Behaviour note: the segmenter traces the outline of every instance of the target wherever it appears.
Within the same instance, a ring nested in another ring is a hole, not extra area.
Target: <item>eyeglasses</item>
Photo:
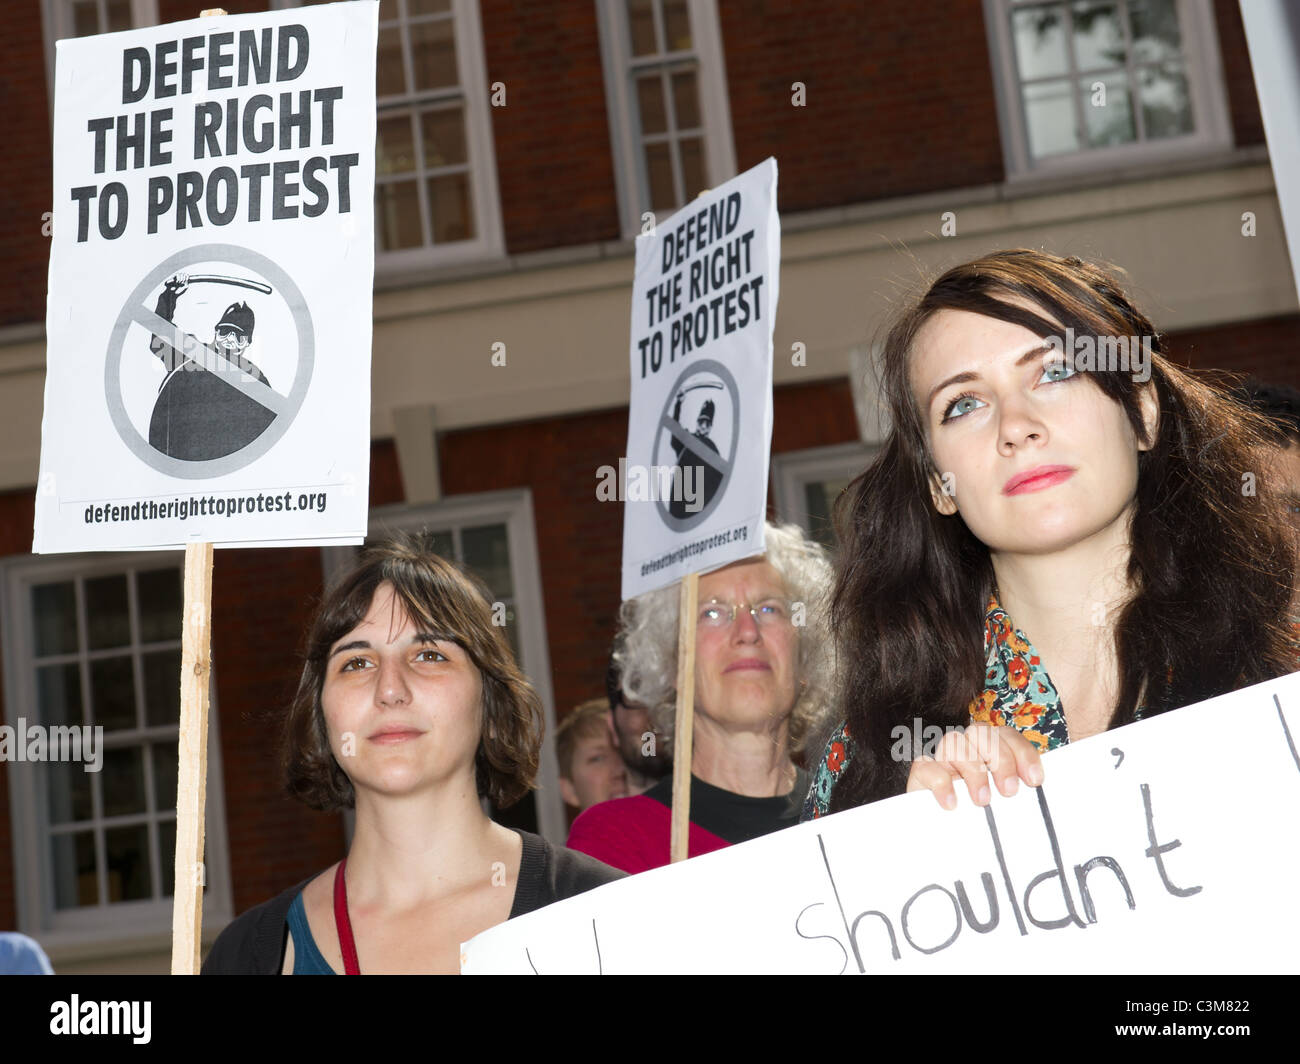
[[[729,627],[734,623],[738,610],[743,609],[749,613],[759,627],[770,627],[782,624],[789,620],[790,612],[788,604],[780,599],[768,599],[756,604],[734,603],[716,599],[700,604],[697,622],[698,627],[719,629]]]

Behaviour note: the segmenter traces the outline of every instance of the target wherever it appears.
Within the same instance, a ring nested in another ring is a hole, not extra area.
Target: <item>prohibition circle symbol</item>
[[[312,321],[304,297],[290,276],[273,261],[251,250],[234,245],[208,244],[185,249],[160,263],[136,287],[128,297],[110,335],[105,366],[105,398],[110,417],[123,443],[142,461],[159,472],[178,478],[195,480],[217,477],[242,469],[269,451],[284,435],[299,412],[310,384],[314,363],[314,335]],[[126,336],[134,323],[155,334],[157,319],[144,300],[161,282],[193,263],[209,261],[229,262],[258,272],[282,294],[292,315],[298,339],[296,372],[287,396],[253,382],[240,388],[276,415],[264,431],[244,447],[223,457],[196,461],[174,458],[155,449],[128,418],[122,395],[120,370]]]
[[[736,458],[741,414],[738,387],[730,370],[717,360],[701,359],[682,372],[668,391],[658,428],[683,444],[703,463],[721,473],[721,479],[713,495],[699,510],[681,518],[674,516],[669,509],[670,499],[659,499],[656,504],[659,515],[669,529],[675,532],[690,530],[705,521],[716,508],[724,495],[731,480],[732,469]],[[711,374],[719,379],[731,397],[732,424],[728,459],[701,445],[698,439],[670,415],[671,408],[677,394],[686,380],[703,373]]]

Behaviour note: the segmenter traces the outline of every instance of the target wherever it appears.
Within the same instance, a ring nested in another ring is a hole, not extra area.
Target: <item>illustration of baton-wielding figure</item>
[[[269,388],[269,382],[261,370],[244,356],[253,338],[255,314],[243,301],[230,304],[216,325],[211,347],[186,333],[180,351],[170,337],[152,336],[150,350],[163,361],[167,374],[159,390],[150,423],[149,442],[157,450],[176,459],[202,461],[227,456],[250,444],[269,426],[277,414],[257,400],[256,391],[240,387],[251,380]],[[166,281],[157,303],[156,314],[172,323],[178,298],[193,283],[221,283],[270,294],[270,286],[243,278],[179,273]]]
[[[675,483],[698,485],[703,484],[702,496],[689,500],[685,497],[689,492],[675,492],[669,506],[669,512],[673,518],[682,519],[705,508],[715,495],[722,480],[722,472],[700,456],[704,447],[718,455],[718,446],[709,438],[715,413],[715,403],[710,399],[704,401],[696,417],[696,429],[691,434],[698,443],[689,446],[675,436],[670,439],[672,448],[677,455],[681,476]],[[708,382],[689,386],[677,393],[672,419],[681,423],[681,412],[686,393],[701,388],[722,388],[722,384]]]

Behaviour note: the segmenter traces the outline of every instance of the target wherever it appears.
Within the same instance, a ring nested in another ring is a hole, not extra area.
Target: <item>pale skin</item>
[[[395,600],[390,585],[379,587],[364,620],[332,646],[321,700],[332,750],[357,793],[355,831],[346,866],[347,904],[361,971],[367,974],[459,973],[460,943],[507,919],[512,908],[523,845],[518,834],[492,822],[483,812],[476,789],[474,762],[483,725],[481,676],[463,647],[419,631]],[[332,904],[336,864],[312,880],[303,891],[304,908],[316,946],[336,973],[345,971]],[[288,940],[282,974],[293,972],[292,938]]]
[[[746,608],[738,608],[733,623],[721,628],[697,627],[692,773],[703,781],[736,794],[765,798],[790,793],[797,773],[789,755],[789,717],[797,699],[798,634],[788,619],[761,627]],[[751,605],[770,600],[789,601],[779,573],[761,557],[737,562],[699,578],[698,600],[702,605],[712,600]]]
[[[1113,622],[1131,593],[1125,572],[1130,551],[1129,528],[1136,490],[1138,451],[1146,449],[1121,408],[1083,374],[1074,374],[1038,336],[1023,327],[964,311],[942,310],[929,319],[916,336],[911,359],[912,391],[925,424],[935,465],[950,478],[936,477],[931,492],[933,505],[941,514],[959,516],[989,549],[1001,604],[1038,651],[1060,695],[1072,741],[1107,729],[1121,683],[1113,643]],[[975,725],[964,735],[948,734],[933,757],[914,762],[906,789],[930,789],[945,808],[956,807],[955,780],[964,780],[971,798],[981,806],[991,800],[990,780],[1004,796],[1015,793],[1021,781],[1036,787],[1044,778],[1039,752],[1016,728]],[[1152,440],[1159,416],[1153,387],[1141,391],[1142,418]],[[1025,481],[1023,474],[1046,467],[1054,471]]]

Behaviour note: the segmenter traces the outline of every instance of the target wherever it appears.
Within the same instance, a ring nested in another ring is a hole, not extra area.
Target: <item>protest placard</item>
[[[772,411],[772,338],[779,287],[779,220],[776,208],[776,162],[772,158],[707,193],[637,239],[630,350],[631,388],[627,453],[620,463],[617,486],[598,486],[598,497],[624,500],[622,598],[627,599],[680,581],[677,692],[670,849],[673,862],[687,855],[693,721],[694,653],[698,574],[763,551]]]
[[[57,42],[54,114],[54,223],[47,309],[48,356],[34,552],[145,548],[205,541],[221,544],[358,542],[365,535],[368,478],[377,4],[366,2],[206,19]]]
[[[623,599],[672,584],[688,573],[700,573],[762,551],[772,419],[772,337],[779,290],[779,221],[776,209],[776,160],[769,159],[690,203],[667,221],[637,238],[630,349],[631,387],[627,452],[619,472],[619,497],[624,500]]]
[[[844,973],[1295,972],[1300,969],[1300,924],[1292,916],[1300,865],[1300,679],[1298,673],[1070,744],[1044,756],[1045,783],[980,808],[958,786],[959,808],[945,812],[928,791],[909,794],[812,821],[774,834],[610,884],[493,928],[461,947],[465,973]],[[928,736],[896,735],[900,755],[916,756]]]

